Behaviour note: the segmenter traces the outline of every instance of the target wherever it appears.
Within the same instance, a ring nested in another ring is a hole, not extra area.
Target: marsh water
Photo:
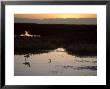
[[[44,53],[39,53],[41,54],[36,53],[36,54],[29,53],[27,58],[25,55],[27,54],[15,54],[14,59],[15,59],[14,61],[15,65],[14,70],[15,76],[96,76],[97,74],[97,57],[95,56],[84,56],[82,57],[68,54],[65,50],[64,48],[57,48],[57,49],[46,52],[46,49]]]

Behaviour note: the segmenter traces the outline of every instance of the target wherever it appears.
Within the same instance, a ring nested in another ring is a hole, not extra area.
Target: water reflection
[[[58,48],[54,51],[60,52],[64,52],[66,50],[63,48]]]
[[[97,70],[97,66],[85,66],[83,67],[77,67],[77,70],[87,69],[95,71]]]
[[[82,70],[83,69],[88,70],[92,70],[96,71],[97,70],[97,66],[88,66],[76,67],[69,65],[63,67],[66,69],[71,68],[71,69],[78,70]]]
[[[25,31],[25,34],[21,34],[20,36],[24,36],[25,38],[25,36],[29,37],[33,37],[33,35],[29,34],[28,31]]]
[[[22,37],[38,37],[38,38],[42,36],[39,35],[32,35],[28,33],[30,32],[26,31],[24,32],[26,33],[19,35]],[[17,37],[16,35],[15,37]]]
[[[48,53],[36,54],[32,54],[28,53],[28,54],[17,55],[13,56],[15,57],[15,76],[24,76],[22,75],[29,76],[87,76],[85,75],[90,76],[92,75],[93,76],[97,75],[97,63],[96,56],[80,57],[78,57],[74,55],[67,55],[69,54],[65,51],[66,50],[62,48],[58,48],[52,51],[46,52]],[[27,67],[25,67],[22,65],[20,64],[23,64],[27,66],[29,66]],[[31,59],[31,63],[30,65],[30,61]],[[21,61],[26,60],[23,62]],[[29,68],[29,69],[27,68],[29,67]]]
[[[31,67],[30,62],[28,62],[28,57],[29,59],[31,54],[29,53],[25,55],[24,54],[25,62],[23,63],[21,63],[29,67]]]
[[[23,64],[29,67],[31,67],[30,62],[25,61]]]
[[[50,61],[47,63],[51,63],[51,59],[47,59]]]

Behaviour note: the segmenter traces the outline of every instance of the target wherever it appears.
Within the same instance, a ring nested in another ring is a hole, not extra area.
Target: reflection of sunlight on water
[[[66,50],[63,48],[58,48],[54,51],[60,52],[64,52]]]
[[[40,37],[40,35],[32,35],[28,33],[30,32],[26,31],[25,30],[25,34],[21,34],[20,36],[29,37]]]
[[[24,36],[31,37],[33,36],[29,34],[28,31],[25,31],[25,34],[21,34],[20,36]]]

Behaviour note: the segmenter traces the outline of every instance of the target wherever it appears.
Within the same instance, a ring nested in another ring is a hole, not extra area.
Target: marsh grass
[[[17,54],[34,53],[42,53],[49,52],[55,49],[60,48],[64,48],[67,53],[71,55],[75,55],[73,54],[80,55],[97,55],[97,25],[75,25],[57,24],[43,24],[25,23],[14,23],[14,35],[17,35],[14,38],[14,53]],[[40,35],[40,37],[21,37],[20,35],[24,33],[25,31],[26,30],[32,35]]]
[[[14,40],[15,42],[14,43],[15,51],[14,49],[15,54],[19,54],[22,53],[20,54],[24,53],[24,54],[29,52],[32,53],[45,53],[49,52],[58,48],[64,48],[67,53],[71,55],[75,55],[73,54],[80,55],[97,55],[97,47],[96,43],[92,43],[88,41],[72,41],[71,39],[63,38],[56,38],[58,37],[54,38],[50,37],[41,38],[31,37],[32,38],[26,37],[18,37]]]

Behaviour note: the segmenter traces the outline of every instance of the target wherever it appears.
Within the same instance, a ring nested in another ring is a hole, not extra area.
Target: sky
[[[96,18],[96,14],[15,14],[15,17],[18,18],[23,18],[36,19],[50,19],[63,18]]]
[[[95,24],[96,26],[97,22],[97,15],[95,14],[15,14],[14,17],[14,22],[17,23],[30,23],[45,24]]]

